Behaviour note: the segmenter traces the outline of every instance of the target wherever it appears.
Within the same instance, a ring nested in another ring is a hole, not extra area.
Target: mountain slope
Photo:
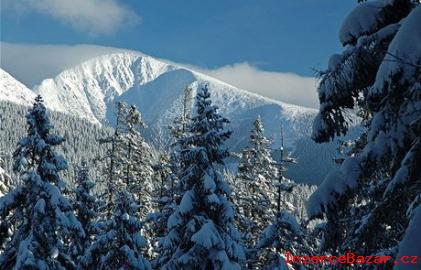
[[[107,107],[112,104],[115,97],[120,95],[134,85],[141,85],[154,79],[161,74],[172,67],[150,57],[137,55],[130,53],[122,53],[117,54],[107,55],[92,59],[77,66],[61,73],[56,78],[43,80],[40,85],[35,88],[35,92],[41,94],[50,108],[84,118],[95,123],[102,123],[106,122],[105,115]]]
[[[275,101],[244,91],[205,75],[194,71],[160,61],[142,54],[130,53],[119,53],[103,56],[90,60],[63,72],[53,79],[45,79],[34,91],[41,94],[50,108],[84,118],[95,123],[106,123],[112,121],[112,112],[115,100],[122,100],[138,106],[146,121],[152,129],[165,135],[167,126],[178,113],[181,102],[182,91],[188,85],[196,91],[199,86],[209,85],[213,102],[220,107],[221,114],[233,120],[231,126],[237,137],[231,144],[235,146],[242,145],[247,137],[252,122],[260,113],[266,125],[267,136],[272,136],[276,141],[279,137],[281,123],[284,127],[287,143],[291,144],[295,139],[309,134],[311,123],[316,111],[314,110]]]
[[[53,79],[45,79],[34,91],[42,94],[48,108],[73,116],[69,118],[61,113],[52,112],[52,115],[61,115],[56,123],[63,126],[61,130],[68,133],[81,128],[71,124],[71,131],[67,128],[69,119],[76,124],[78,118],[82,125],[88,124],[83,119],[95,124],[112,124],[115,101],[121,100],[138,106],[148,126],[144,136],[158,148],[169,143],[168,125],[180,112],[183,89],[188,85],[195,91],[206,84],[210,90],[212,100],[222,114],[231,120],[230,127],[234,132],[228,143],[231,151],[240,151],[248,142],[253,121],[260,115],[265,125],[265,135],[273,138],[275,143],[272,148],[279,148],[281,125],[283,128],[287,150],[292,150],[299,161],[305,162],[289,169],[288,174],[299,182],[318,184],[329,170],[336,147],[334,142],[323,146],[317,145],[309,139],[313,119],[317,111],[272,100],[240,89],[200,73],[156,60],[151,57],[133,53],[119,53],[95,58],[63,72]],[[0,100],[27,106],[31,105],[35,94],[5,72],[1,73],[7,80],[1,79]],[[68,148],[80,153],[96,145],[94,140],[89,139],[81,150],[75,145]],[[14,137],[12,125],[0,127],[1,135],[6,138]],[[84,140],[86,134],[81,135],[76,132],[71,138],[77,141]],[[5,116],[11,109],[3,106],[0,101],[0,108]],[[2,148],[7,149],[15,145],[9,142]],[[99,126],[92,124],[90,129],[82,128],[87,131]],[[6,119],[0,119],[0,123],[6,123]],[[90,154],[84,154],[87,158]]]
[[[265,125],[265,134],[278,140],[281,126],[283,124],[286,135],[288,145],[293,143],[295,137],[305,136],[309,131],[313,115],[314,115],[312,110],[271,100],[239,89],[206,76],[184,69],[178,69],[161,75],[155,80],[140,86],[136,86],[128,90],[115,100],[124,101],[128,103],[133,103],[139,107],[144,117],[151,127],[158,129],[157,133],[165,136],[168,126],[175,117],[179,115],[181,108],[181,103],[183,90],[187,85],[192,88],[195,93],[198,88],[208,85],[211,95],[212,100],[219,108],[220,113],[231,120],[230,128],[234,131],[233,137],[230,141],[230,145],[236,150],[240,149],[247,142],[251,125],[258,115],[261,115]],[[112,114],[108,113],[108,120]]]
[[[54,133],[62,135],[65,139],[64,143],[55,150],[64,155],[69,164],[68,170],[62,175],[66,182],[71,183],[74,179],[75,168],[83,160],[88,161],[94,169],[90,171],[92,179],[98,179],[102,172],[102,167],[98,164],[94,164],[92,161],[99,156],[104,155],[106,149],[97,142],[97,138],[102,138],[108,136],[111,131],[109,128],[96,125],[86,120],[58,112],[52,111],[48,111],[50,120],[54,128]],[[12,156],[18,142],[27,132],[27,125],[25,116],[28,111],[28,106],[2,100],[0,99],[0,185],[5,176],[3,175],[4,171],[12,177],[13,181],[19,178],[12,172],[13,160]]]
[[[19,104],[24,105],[28,105],[32,104],[35,97],[35,93],[33,92],[20,82],[4,70],[0,68],[0,100],[4,101],[8,101]]]

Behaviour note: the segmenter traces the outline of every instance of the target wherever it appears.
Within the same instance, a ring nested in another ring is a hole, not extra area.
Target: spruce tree
[[[187,146],[183,141],[188,135],[188,126],[190,125],[191,119],[192,95],[193,89],[189,87],[185,88],[181,107],[180,116],[174,118],[173,122],[169,127],[171,138],[170,150],[169,154],[162,154],[158,164],[155,168],[159,172],[161,183],[159,205],[158,212],[153,214],[155,236],[157,244],[156,249],[157,256],[153,263],[155,268],[160,268],[168,260],[168,256],[161,256],[161,254],[167,254],[166,249],[165,236],[167,233],[167,225],[169,217],[176,211],[176,205],[180,200],[180,191],[179,178],[181,174],[183,165],[179,158],[181,153],[185,150]]]
[[[181,111],[179,116],[174,118],[172,125],[169,128],[172,136],[175,141],[185,136],[187,132],[191,119],[191,112],[193,97],[193,89],[188,86],[184,89],[183,96],[181,107]]]
[[[146,142],[140,133],[140,129],[146,126],[144,122],[142,121],[140,113],[134,105],[132,105],[126,110],[123,124],[126,131],[122,134],[123,146],[122,161],[124,169],[123,178],[126,186],[129,193],[132,193],[134,197],[142,207],[140,215],[143,218],[153,210],[153,200],[155,187],[153,181],[152,155],[150,146]],[[128,106],[122,102],[122,106],[126,107]]]
[[[391,1],[365,2],[360,4],[348,15],[342,27],[340,38],[346,48],[342,54],[331,56],[328,70],[322,72],[319,87],[320,110],[313,127],[313,139],[317,142],[325,142],[336,136],[347,134],[349,123],[346,119],[351,107],[359,110],[366,130],[355,143],[349,156],[345,157],[339,168],[329,174],[310,199],[308,205],[310,218],[327,217],[322,248],[324,252],[339,253],[351,250],[362,255],[375,255],[379,253],[393,257],[385,267],[392,268],[400,247],[399,243],[404,237],[410,219],[404,213],[411,207],[419,204],[421,171],[420,160],[420,146],[421,122],[419,115],[421,105],[420,84],[421,64],[420,29],[421,7],[418,1]],[[371,22],[361,21],[367,11],[373,12]],[[359,28],[352,27],[359,25],[365,27]]]
[[[198,93],[196,99],[196,115],[192,118],[192,122],[189,126],[190,135],[183,139],[183,143],[190,146],[181,153],[181,161],[185,166],[181,175],[182,198],[175,211],[168,220],[168,232],[163,241],[164,250],[161,254],[162,258],[166,261],[161,269],[239,269],[245,257],[239,234],[234,224],[235,209],[230,200],[231,189],[221,176],[220,170],[229,152],[222,146],[232,133],[223,127],[230,121],[217,114],[217,108],[211,104],[209,89],[205,85]]]
[[[260,269],[269,269],[273,270],[288,269],[294,269],[293,266],[298,269],[302,269],[305,267],[299,262],[292,263],[291,259],[292,255],[311,256],[314,254],[314,244],[308,239],[310,238],[305,228],[298,224],[297,219],[287,211],[281,211],[277,216],[273,223],[267,226],[263,231],[261,237],[257,243],[256,248],[258,255]],[[309,265],[309,269],[313,269],[315,265]]]
[[[163,153],[159,155],[158,163],[153,167],[154,171],[154,177],[159,184],[159,190],[158,188],[159,197],[162,198],[168,196],[169,189],[167,180],[169,176],[172,172],[170,165],[170,159],[168,155],[169,154]]]
[[[122,102],[116,103],[116,124],[113,134],[99,141],[108,145],[107,154],[99,159],[106,161],[106,169],[104,173],[105,183],[105,201],[107,206],[106,216],[110,218],[113,210],[115,201],[114,194],[120,191],[125,190],[130,193],[133,199],[142,206],[138,208],[137,216],[142,219],[146,219],[148,214],[153,211],[154,207],[153,199],[155,187],[152,181],[153,170],[151,165],[152,161],[152,152],[150,147],[143,138],[140,133],[140,129],[146,126],[142,120],[140,113],[135,106],[129,106]],[[148,242],[149,256],[152,248],[149,241],[152,237],[153,231],[147,223],[144,227]]]
[[[113,194],[118,190],[126,188],[128,192],[132,194],[135,200],[139,202],[142,206],[141,212],[139,214],[143,219],[151,211],[153,206],[152,201],[154,186],[152,182],[153,169],[152,168],[152,150],[140,134],[140,128],[145,127],[145,125],[141,118],[140,113],[135,106],[129,106],[122,102],[116,103],[116,123],[113,134],[105,138],[100,139],[99,143],[108,145],[107,154],[97,159],[101,161],[105,161],[105,170],[104,172],[106,196],[105,200],[108,206],[107,215],[111,215],[113,199]]]
[[[4,169],[3,164],[4,166],[3,160],[0,156],[0,197],[1,197],[7,193],[12,184],[12,180],[10,176]]]
[[[74,193],[75,193],[75,198],[73,203],[76,216],[80,222],[85,232],[85,236],[81,238],[76,239],[76,241],[72,242],[71,249],[71,253],[75,260],[78,260],[79,256],[83,255],[86,248],[90,246],[92,239],[96,236],[95,223],[99,216],[98,214],[102,205],[99,199],[93,194],[95,187],[95,183],[90,180],[88,164],[83,160],[77,170]]]
[[[155,257],[152,263],[154,268],[161,268],[163,260],[160,255],[163,248],[162,245],[162,241],[167,232],[167,225],[168,219],[174,212],[176,207],[174,199],[174,188],[175,181],[171,178],[175,177],[175,173],[173,172],[169,158],[167,154],[163,153],[160,157],[158,163],[154,167],[158,179],[160,183],[159,188],[159,194],[158,205],[156,211],[148,215],[147,221],[151,221],[151,230],[153,231],[152,238],[154,249]]]
[[[281,144],[279,149],[280,155],[279,160],[277,163],[277,169],[278,173],[277,177],[278,179],[276,187],[277,191],[276,199],[277,203],[277,210],[276,212],[278,216],[282,210],[286,210],[293,211],[294,209],[294,205],[292,205],[286,200],[286,195],[291,194],[293,190],[296,185],[293,181],[284,176],[284,175],[287,170],[287,165],[294,163],[297,163],[296,159],[290,155],[285,156],[284,141],[283,127],[281,127]]]
[[[185,164],[183,164],[183,160],[181,158],[181,154],[189,148],[189,146],[184,139],[189,136],[189,127],[191,124],[192,116],[193,90],[192,88],[187,86],[184,91],[180,115],[179,117],[175,117],[172,124],[169,127],[171,134],[172,143],[170,148],[169,161],[168,166],[172,173],[168,174],[169,188],[170,186],[169,193],[173,202],[177,202],[181,199],[179,178],[181,177],[182,172],[185,168]]]
[[[107,217],[110,217],[113,209],[114,195],[124,185],[123,178],[124,166],[123,162],[125,159],[124,146],[125,148],[125,142],[123,138],[127,131],[125,123],[127,112],[125,104],[118,102],[116,105],[116,123],[112,134],[104,138],[99,138],[98,141],[101,145],[106,145],[106,154],[96,159],[96,162],[104,162],[103,181],[102,183],[105,189],[103,196],[104,201],[106,205],[106,213]]]
[[[277,169],[275,161],[271,158],[271,148],[270,150],[271,141],[264,136],[264,132],[262,120],[260,116],[253,122],[253,128],[250,135],[250,144],[242,153],[238,168],[237,183],[238,187],[237,204],[240,216],[239,221],[240,228],[245,234],[244,239],[249,246],[253,245],[266,225],[275,218],[276,208],[275,204],[276,200],[275,198],[276,185]]]
[[[11,215],[9,215],[1,218],[3,218],[3,220],[0,224],[0,255],[5,247],[5,243],[10,240],[10,235],[11,237],[12,233],[13,220]],[[0,198],[6,195],[11,187],[11,184],[12,180],[10,176],[3,168],[3,161],[0,156]]]
[[[4,252],[0,255],[0,269],[72,269],[75,265],[67,254],[65,245],[73,235],[84,237],[84,232],[79,222],[73,214],[71,203],[60,193],[64,186],[59,173],[67,168],[66,160],[54,151],[54,147],[58,146],[65,140],[60,136],[50,133],[53,127],[50,123],[42,98],[37,96],[34,104],[26,116],[28,128],[26,137],[21,139],[14,154],[14,170],[21,175],[22,183],[0,198],[0,223],[3,223],[8,215],[12,215],[16,222],[16,229],[13,234],[11,241],[7,242]]]
[[[115,199],[114,207],[111,219],[106,219],[96,225],[100,231],[91,246],[86,250],[85,254],[80,261],[80,268],[85,269],[96,269],[113,270],[117,269],[126,270],[144,270],[151,269],[150,263],[143,256],[142,251],[145,247],[146,241],[141,234],[142,224],[137,217],[139,205],[135,203],[130,193],[123,191],[118,193]]]
[[[166,230],[166,225],[168,218],[172,213],[174,208],[173,197],[173,188],[171,178],[174,174],[172,170],[169,158],[167,154],[164,153],[160,155],[158,163],[154,166],[156,181],[160,181],[158,193],[159,195],[158,204],[158,208],[156,212],[151,214],[149,218],[154,220],[154,225],[153,225],[155,237],[162,237]]]

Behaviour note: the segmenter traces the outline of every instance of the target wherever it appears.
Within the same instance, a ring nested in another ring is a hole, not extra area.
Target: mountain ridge
[[[194,93],[199,88],[208,85],[213,104],[219,107],[219,112],[231,121],[229,128],[234,132],[226,144],[232,152],[238,152],[249,144],[249,136],[253,121],[260,115],[265,128],[265,135],[273,140],[272,149],[279,149],[281,129],[284,135],[285,147],[291,151],[302,149],[293,154],[299,159],[308,160],[320,159],[328,163],[335,150],[328,150],[322,159],[310,153],[321,150],[309,138],[312,124],[316,110],[273,100],[241,89],[203,74],[184,67],[163,62],[139,53],[125,52],[105,55],[91,59],[61,73],[54,78],[47,79],[37,86],[34,91],[42,95],[48,108],[105,127],[113,124],[113,112],[115,101],[121,101],[136,105],[141,112],[142,116],[148,127],[142,131],[148,141],[157,149],[165,148],[171,142],[168,127],[180,113],[183,91],[187,86],[192,88]],[[3,87],[3,92],[20,93],[13,88],[17,85],[23,89],[25,100],[20,102],[16,97],[13,102],[27,106],[32,105],[35,94],[15,79],[9,73],[7,88]],[[324,169],[320,171],[320,175],[309,180],[308,175],[315,175],[314,171],[306,175],[301,172],[303,168],[291,169],[295,178],[301,182],[318,183],[325,173]],[[0,100],[8,98],[0,94]],[[308,139],[303,142],[300,138]]]
[[[106,54],[84,62],[70,69],[65,70],[53,78],[43,80],[39,85],[34,88],[35,92],[45,96],[46,103],[56,110],[63,111],[70,106],[70,108],[75,110],[74,114],[79,114],[93,122],[100,123],[104,123],[106,108],[113,99],[135,86],[141,86],[155,79],[164,73],[175,70],[183,69],[191,73],[203,81],[211,81],[221,85],[226,86],[244,95],[254,96],[254,98],[264,100],[269,103],[275,103],[281,106],[291,106],[305,110],[311,110],[313,109],[288,104],[270,99],[238,88],[199,72],[183,67],[161,61],[141,53],[130,52]],[[70,99],[71,94],[77,95],[77,99]]]
[[[281,123],[292,130],[289,135],[286,142],[291,142],[290,138],[309,135],[311,123],[307,120],[314,117],[316,110],[273,100],[241,89],[196,71],[159,60],[141,53],[125,52],[105,55],[91,59],[61,73],[54,78],[45,80],[33,90],[45,97],[46,104],[53,109],[81,117],[98,124],[112,123],[112,114],[114,102],[118,100],[137,105],[149,124],[153,123],[158,130],[165,130],[171,119],[175,117],[182,90],[187,86],[192,87],[194,91],[206,84],[209,85],[211,96],[214,103],[220,108],[220,112],[227,118],[235,117],[251,123],[258,114],[263,114],[264,121],[267,126],[273,125],[275,121],[285,120]],[[269,135],[278,140],[281,122],[278,128],[268,127]],[[235,128],[245,128],[244,123],[239,123]],[[301,123],[293,124],[301,119],[306,122],[305,126]]]
[[[33,100],[35,97],[35,93],[19,81],[6,71],[0,68],[0,99],[5,101],[9,101],[15,103],[23,105],[28,105],[32,104]]]
[[[312,120],[317,111],[313,109],[285,103],[252,93],[188,68],[159,60],[139,52],[128,51],[108,54],[93,58],[62,72],[55,77],[45,79],[38,85],[32,91],[43,96],[46,106],[50,109],[72,115],[100,125],[112,124],[113,118],[112,114],[115,101],[123,101],[138,106],[146,121],[153,131],[163,135],[162,140],[168,140],[167,127],[178,114],[183,89],[188,86],[193,88],[194,93],[198,88],[208,85],[210,90],[212,101],[219,107],[221,114],[232,120],[231,127],[238,139],[230,141],[236,150],[245,145],[252,122],[260,114],[266,127],[267,136],[274,138],[275,145],[278,141],[282,125],[285,131],[286,144],[292,146],[296,139],[310,134]],[[25,101],[25,106],[33,103]]]

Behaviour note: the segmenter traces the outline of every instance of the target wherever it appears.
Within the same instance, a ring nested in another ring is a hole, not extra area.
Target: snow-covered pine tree
[[[158,192],[159,197],[158,202],[158,209],[157,213],[153,213],[156,224],[154,225],[155,229],[156,235],[162,236],[166,228],[167,220],[169,216],[167,211],[169,210],[168,206],[173,204],[173,200],[174,181],[171,180],[172,177],[175,177],[168,154],[162,153],[159,158],[158,163],[154,166],[156,182],[160,182]],[[172,206],[171,209],[175,208]]]
[[[314,252],[314,247],[313,242],[309,241],[309,237],[306,231],[302,226],[298,224],[297,219],[287,211],[281,211],[277,216],[273,224],[268,225],[264,230],[255,248],[260,252],[259,257],[264,264],[261,263],[257,269],[279,270],[284,269],[295,269],[292,267],[302,267],[300,269],[305,268],[299,262],[287,264],[287,260],[291,260],[286,256],[287,252],[291,255],[304,255],[311,256]],[[315,265],[309,265],[309,269],[313,269]]]
[[[7,215],[9,216],[2,217],[4,221],[0,222],[0,254],[1,254],[5,244],[9,239],[9,238],[12,234],[12,215]],[[6,195],[11,187],[12,181],[10,175],[6,173],[6,172],[3,168],[3,160],[0,156],[0,198]]]
[[[107,154],[98,160],[106,160],[106,169],[104,175],[106,180],[105,185],[105,192],[107,209],[106,214],[110,219],[114,206],[114,195],[120,191],[125,190],[130,193],[134,200],[142,206],[138,208],[137,216],[143,219],[153,210],[153,198],[154,186],[152,182],[153,169],[151,165],[152,161],[152,152],[150,147],[144,140],[139,131],[145,125],[142,120],[140,113],[135,106],[129,106],[122,102],[116,102],[116,124],[113,134],[99,141],[108,145]],[[148,226],[145,226],[147,236],[151,236],[152,233]],[[152,246],[148,245],[150,250]]]
[[[118,102],[116,104],[116,124],[112,134],[104,138],[97,139],[101,145],[106,145],[107,149],[105,155],[97,158],[95,162],[104,162],[103,183],[105,190],[103,195],[106,206],[106,215],[110,218],[113,208],[114,196],[125,183],[123,182],[124,176],[123,174],[124,170],[123,162],[125,158],[124,147],[125,149],[125,142],[123,137],[127,132],[127,128],[126,123],[127,109],[124,103]]]
[[[154,172],[154,177],[156,182],[159,182],[159,196],[160,198],[168,196],[168,194],[167,194],[171,187],[168,186],[169,183],[166,181],[172,172],[170,165],[170,159],[168,154],[166,153],[161,153],[158,160],[158,163],[153,166]]]
[[[193,90],[190,86],[185,88],[181,107],[180,116],[175,118],[169,128],[172,139],[171,141],[169,154],[162,154],[158,164],[155,167],[159,173],[161,182],[159,205],[159,211],[153,214],[155,237],[157,243],[156,252],[158,256],[153,262],[155,268],[160,268],[168,260],[168,256],[161,256],[166,250],[165,236],[167,233],[167,225],[169,217],[176,211],[176,205],[180,200],[180,186],[178,181],[183,166],[179,159],[180,153],[187,149],[187,145],[182,141],[188,136],[188,127],[190,124],[191,118],[192,96]]]
[[[77,239],[71,243],[71,254],[74,259],[78,261],[78,257],[83,255],[85,251],[90,245],[96,233],[95,226],[94,225],[98,218],[98,214],[102,203],[93,193],[95,188],[95,183],[89,179],[89,168],[86,161],[82,161],[80,165],[77,169],[74,192],[75,196],[73,204],[76,215],[82,226],[85,232],[85,236]]]
[[[140,113],[134,105],[132,105],[127,109],[122,125],[124,125],[126,131],[122,134],[123,146],[122,161],[124,169],[124,181],[127,188],[128,192],[133,194],[135,200],[139,202],[142,207],[140,211],[140,217],[145,218],[147,214],[151,212],[153,208],[153,201],[155,186],[153,182],[152,153],[151,149],[142,136],[139,131],[141,128],[146,126],[144,122],[142,121]],[[122,106],[127,107],[125,103],[120,103]]]
[[[254,121],[250,136],[249,146],[242,151],[238,168],[237,183],[236,205],[239,213],[238,222],[240,229],[244,234],[243,239],[248,246],[253,246],[263,230],[276,216],[276,183],[277,171],[276,162],[272,159],[270,146],[272,142],[264,136],[264,130],[261,118],[259,117]]]
[[[294,205],[290,205],[292,204],[285,199],[288,194],[292,194],[293,188],[297,185],[293,181],[284,176],[287,169],[287,165],[293,163],[297,163],[296,159],[290,155],[285,156],[284,141],[283,127],[281,125],[281,144],[279,150],[280,153],[279,160],[277,163],[278,173],[277,177],[278,179],[276,186],[277,191],[276,198],[277,211],[276,212],[278,216],[282,210],[286,210],[293,211],[294,209]]]
[[[172,124],[169,128],[172,136],[175,140],[177,140],[185,136],[187,132],[188,126],[191,120],[191,111],[193,100],[193,90],[191,87],[187,86],[184,90],[183,95],[183,97],[181,105],[181,114],[180,116],[175,118]]]
[[[239,234],[234,224],[235,209],[230,200],[231,189],[221,177],[219,167],[224,164],[224,158],[228,156],[228,151],[223,148],[223,144],[230,136],[231,132],[223,128],[229,121],[217,114],[217,108],[211,104],[210,95],[208,87],[204,85],[198,93],[196,99],[196,115],[192,118],[192,122],[189,126],[190,135],[183,139],[183,143],[191,147],[181,153],[182,164],[186,165],[181,175],[182,198],[175,211],[168,220],[168,232],[163,241],[163,249],[160,255],[166,261],[162,269],[239,269],[245,258],[244,251]]]
[[[12,184],[12,180],[9,174],[7,173],[6,172],[3,167],[3,160],[0,156],[0,197],[4,196],[8,191]]]
[[[80,261],[80,269],[96,269],[113,270],[117,269],[126,270],[144,270],[151,269],[151,265],[143,256],[142,252],[147,242],[141,234],[142,225],[137,216],[139,205],[135,203],[130,193],[123,191],[116,196],[113,212],[111,219],[107,219],[97,224],[100,231],[91,246],[86,250],[85,254]]]
[[[50,121],[54,126],[55,132],[60,134],[66,139],[60,146],[62,152],[69,164],[79,164],[83,158],[87,160],[91,160],[106,153],[102,147],[98,147],[97,138],[101,138],[106,136],[110,133],[111,128],[107,126],[94,124],[85,119],[61,112],[49,111],[48,113]],[[13,159],[9,157],[18,141],[26,132],[26,125],[25,116],[29,108],[18,104],[0,100],[0,156],[3,156],[5,164],[3,168],[10,174],[13,170]],[[69,168],[62,176],[63,181],[69,184],[75,180],[75,170]],[[103,173],[101,167],[91,171],[92,177],[96,179]],[[20,178],[13,177],[13,185],[18,184]]]
[[[392,1],[370,1],[359,4],[348,16],[341,27],[340,38],[346,49],[341,55],[334,55],[330,58],[328,71],[323,72],[319,86],[320,110],[313,127],[313,138],[318,142],[323,142],[348,131],[346,117],[349,108],[359,105],[364,113],[367,130],[359,140],[360,147],[355,148],[351,156],[346,158],[339,169],[331,172],[309,200],[308,207],[310,218],[325,215],[328,221],[324,233],[324,249],[334,253],[350,250],[363,255],[385,254],[395,258],[400,250],[400,241],[405,238],[405,232],[414,233],[412,229],[405,230],[410,223],[408,217],[404,214],[409,207],[419,203],[416,199],[420,192],[421,168],[420,164],[421,102],[421,8],[419,1],[401,0]],[[393,259],[390,264],[386,267],[393,268]]]
[[[295,185],[294,186],[291,192],[284,192],[285,202],[291,203],[292,208],[285,207],[284,211],[285,210],[289,210],[293,215],[297,217],[299,223],[306,222],[308,221],[308,217],[306,209],[306,204],[310,196],[317,188],[317,186],[313,186],[305,184],[300,183]]]
[[[168,127],[170,131],[171,135],[171,141],[169,157],[168,164],[168,168],[172,173],[168,174],[166,181],[168,182],[167,184],[170,189],[168,191],[171,196],[173,202],[180,200],[178,177],[179,178],[184,166],[180,157],[181,153],[188,148],[184,140],[189,134],[189,127],[192,118],[191,114],[193,99],[193,88],[187,86],[185,87],[181,107],[180,116],[174,118],[173,123]]]
[[[289,155],[285,156],[283,128],[281,128],[281,144],[279,149],[280,155],[277,164],[278,171],[276,189],[277,205],[276,216],[268,226],[263,231],[258,242],[253,249],[254,253],[250,257],[255,261],[256,269],[285,270],[313,268],[315,265],[303,265],[299,263],[290,262],[286,254],[292,255],[295,254],[304,254],[308,256],[313,255],[315,250],[319,243],[314,237],[311,231],[306,228],[308,222],[304,222],[304,219],[299,219],[300,223],[297,222],[297,217],[304,217],[303,209],[304,205],[299,206],[302,200],[308,198],[308,194],[299,194],[301,190],[306,190],[305,186],[298,185],[284,176],[287,169],[287,165],[291,163],[296,163],[296,159]],[[291,213],[296,212],[296,217]]]
[[[60,145],[64,139],[60,136],[51,133],[52,127],[41,96],[37,96],[34,104],[26,116],[28,127],[27,136],[21,139],[14,154],[14,170],[22,175],[22,183],[0,199],[0,223],[5,222],[7,215],[13,215],[16,228],[13,234],[11,241],[7,242],[4,252],[0,255],[0,269],[72,269],[75,265],[66,253],[67,248],[63,245],[73,234],[83,238],[84,233],[80,223],[73,214],[71,203],[60,193],[64,185],[61,179],[59,173],[67,167],[65,159],[54,151],[54,147]]]
[[[252,269],[261,269],[274,264],[273,257],[277,257],[271,252],[270,245],[261,245],[261,234],[268,225],[282,227],[283,217],[288,216],[293,216],[287,211],[293,211],[296,207],[291,202],[287,200],[287,195],[292,193],[295,184],[283,175],[286,170],[287,163],[296,162],[291,156],[284,157],[283,132],[281,132],[281,141],[279,161],[277,162],[271,157],[270,140],[264,137],[264,132],[262,123],[259,116],[254,123],[254,127],[251,133],[251,146],[243,151],[240,162],[239,167],[238,179],[236,183],[240,187],[239,192],[240,206],[243,210],[239,219],[242,230],[248,238],[245,239],[249,247],[249,251],[247,263],[247,268]],[[280,247],[284,243],[276,244]],[[281,234],[279,237],[284,240]]]
[[[151,228],[153,232],[152,239],[154,247],[155,258],[152,262],[153,268],[160,268],[163,260],[160,255],[162,249],[162,245],[161,241],[167,232],[167,222],[170,215],[174,213],[176,207],[174,199],[175,179],[175,174],[172,170],[172,163],[167,153],[162,153],[157,164],[153,167],[156,173],[156,177],[160,183],[159,193],[158,206],[155,212],[148,215],[147,221],[151,221]]]
[[[126,108],[123,124],[125,132],[122,135],[123,144],[121,154],[123,171],[123,181],[127,190],[138,204],[143,206],[139,208],[138,217],[143,220],[148,219],[148,214],[154,211],[157,207],[155,198],[159,195],[158,191],[159,183],[154,183],[154,173],[152,165],[153,160],[151,147],[147,143],[139,131],[147,125],[142,121],[141,115],[135,105],[128,106],[124,103],[120,104]],[[144,234],[147,240],[148,252],[147,256],[151,256],[152,250],[152,240],[155,233],[150,223],[144,225]]]
[[[187,86],[184,91],[183,98],[181,106],[181,116],[175,118],[172,124],[168,127],[171,133],[172,140],[169,157],[169,168],[171,169],[172,173],[168,175],[168,178],[170,190],[169,191],[173,202],[179,201],[180,197],[179,191],[180,187],[178,180],[185,166],[180,158],[182,152],[186,151],[189,146],[185,142],[185,138],[190,135],[189,132],[189,127],[191,123],[192,117],[191,113],[193,101],[193,90],[191,87]]]
[[[105,171],[104,170],[106,196],[107,210],[109,216],[112,210],[113,194],[124,187],[133,195],[134,199],[142,205],[140,216],[143,217],[152,210],[152,199],[154,187],[152,181],[153,170],[152,167],[152,152],[150,147],[143,138],[140,133],[139,129],[146,126],[141,118],[140,113],[134,105],[129,107],[124,102],[116,102],[116,123],[113,134],[105,138],[100,139],[99,143],[108,145],[107,154],[97,159],[106,162]]]

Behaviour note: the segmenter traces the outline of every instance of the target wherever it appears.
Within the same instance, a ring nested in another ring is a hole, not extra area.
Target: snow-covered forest
[[[0,260],[0,269],[110,269],[163,269],[167,270],[190,269],[287,269],[421,269],[421,3],[417,0],[359,1],[343,22],[338,36],[344,51],[331,56],[326,70],[318,72],[318,91],[320,106],[318,111],[273,101],[241,90],[197,72],[158,61],[146,56],[119,54],[98,58],[43,82],[32,92],[2,70],[0,90]],[[355,261],[343,264],[311,260],[316,256],[342,256],[349,252],[365,257],[387,256],[390,260],[378,265]],[[306,256],[312,263],[289,259],[287,254]],[[405,256],[416,260],[406,264],[401,261]],[[308,132],[308,123],[312,124],[312,132]],[[139,76],[132,70],[143,70]]]

